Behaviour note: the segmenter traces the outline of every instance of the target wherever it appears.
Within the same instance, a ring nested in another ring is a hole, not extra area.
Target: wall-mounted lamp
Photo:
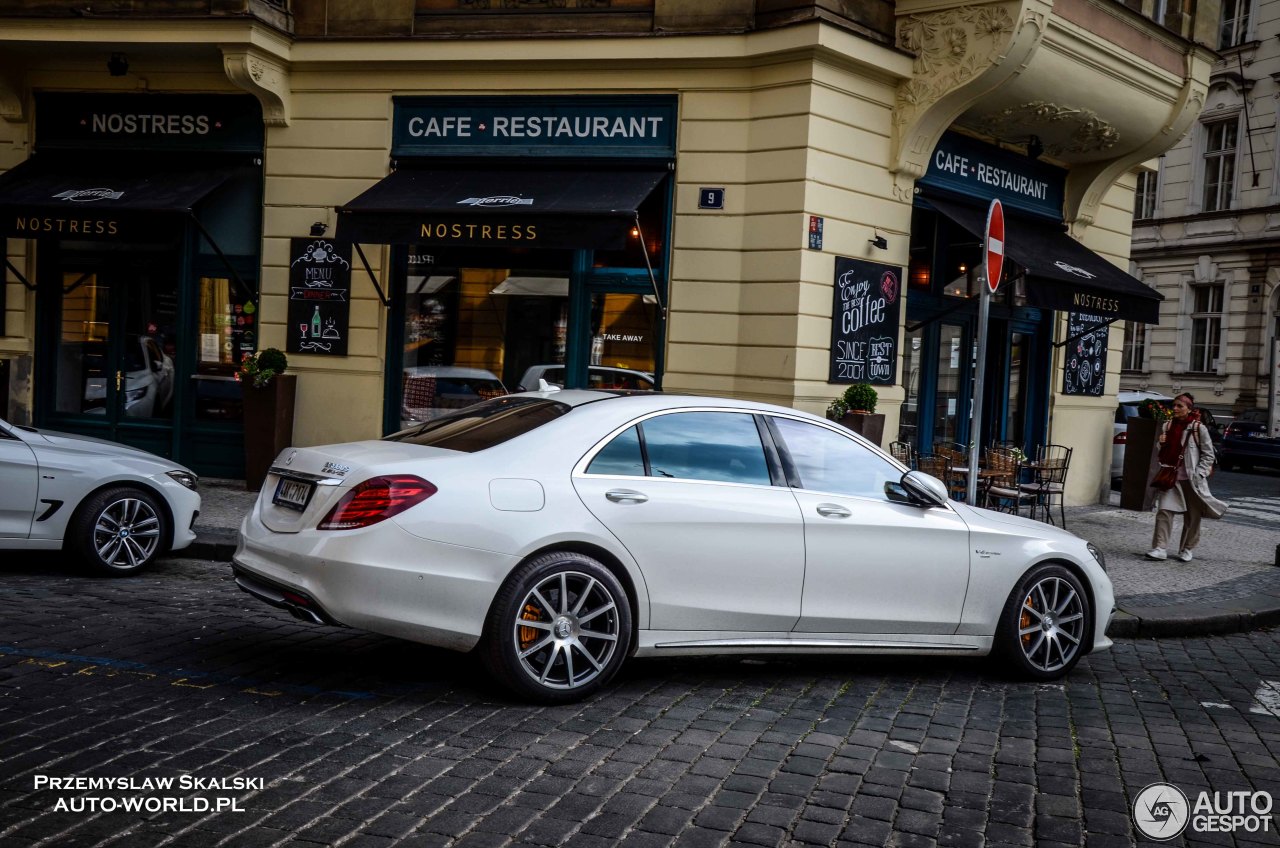
[[[317,221],[311,225],[310,234],[313,237],[317,237],[324,236],[327,230],[327,224],[321,221]]]
[[[107,64],[107,68],[111,76],[116,77],[120,77],[128,74],[129,64],[127,58],[124,53],[115,52],[111,54]]]
[[[886,250],[888,247],[888,243],[886,238],[879,234],[877,229],[874,238],[869,240],[869,243],[879,250]]]
[[[1031,135],[1028,140],[1026,148],[1027,156],[1033,159],[1038,159],[1044,152],[1044,146],[1042,140],[1036,135]]]
[[[639,227],[633,226],[630,230],[630,236],[633,238],[638,238],[640,235]]]

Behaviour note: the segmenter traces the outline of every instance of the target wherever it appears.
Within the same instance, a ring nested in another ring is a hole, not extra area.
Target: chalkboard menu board
[[[835,262],[829,382],[892,385],[896,382],[897,345],[901,304],[902,268],[838,256]]]
[[[350,315],[350,288],[351,284],[350,243],[324,239],[291,238],[287,335],[287,352],[335,356],[347,356]]]
[[[1102,396],[1105,381],[1109,331],[1108,319],[1102,316],[1072,312],[1067,313],[1067,338],[1072,340],[1066,347],[1067,353],[1064,365],[1064,376],[1063,393],[1069,395]]]

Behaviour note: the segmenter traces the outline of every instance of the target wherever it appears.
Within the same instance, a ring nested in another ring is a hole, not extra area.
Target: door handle
[[[122,382],[122,371],[117,370],[115,380],[115,388],[118,393],[121,390]]]
[[[841,506],[833,504],[819,504],[816,508],[817,513],[822,516],[830,518],[847,518],[851,516],[851,511]]]
[[[609,500],[616,503],[642,503],[647,502],[648,497],[642,493],[632,490],[620,489],[606,492],[605,497]]]

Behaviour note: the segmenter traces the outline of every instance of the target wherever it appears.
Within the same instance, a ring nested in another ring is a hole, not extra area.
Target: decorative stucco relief
[[[10,122],[18,123],[26,121],[24,97],[22,88],[17,83],[17,74],[11,75],[0,70],[0,117]]]
[[[1106,151],[1116,146],[1121,140],[1120,132],[1091,109],[1065,106],[1042,100],[1036,100],[1003,109],[966,122],[965,125],[983,134],[999,138],[1016,135],[1039,134],[1044,136],[1046,152],[1053,156],[1059,156],[1065,153],[1089,153]],[[1055,137],[1061,139],[1064,130],[1071,134],[1065,142],[1054,141]]]
[[[902,15],[897,20],[896,45],[914,55],[912,78],[901,83],[896,93],[893,123],[894,170],[903,190],[926,170],[928,157],[943,131],[972,104],[1022,70],[1042,38],[1051,2],[1040,0],[1019,0],[1012,2],[964,5],[942,10]]]
[[[273,58],[246,50],[223,47],[224,70],[229,79],[239,87],[255,95],[262,106],[264,123],[269,126],[287,126],[289,122],[289,84],[287,67]]]
[[[916,55],[913,64],[914,77],[898,90],[898,104],[922,105],[931,103],[950,90],[972,79],[988,66],[1004,40],[1003,36],[1013,30],[1014,21],[1008,10],[1002,6],[986,7],[965,6],[941,12],[922,15],[909,15],[898,21],[898,46]],[[899,123],[907,119],[906,110],[900,110],[895,117]]]

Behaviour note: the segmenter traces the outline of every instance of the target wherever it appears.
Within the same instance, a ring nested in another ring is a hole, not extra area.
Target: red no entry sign
[[[990,292],[994,294],[999,286],[1005,253],[1005,223],[1002,203],[997,199],[991,202],[988,213],[985,238],[984,240],[987,284]]]

